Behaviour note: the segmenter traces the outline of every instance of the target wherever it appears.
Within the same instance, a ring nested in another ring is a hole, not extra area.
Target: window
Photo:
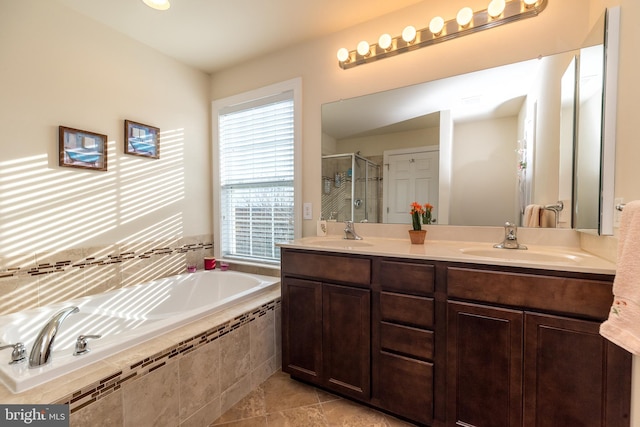
[[[216,201],[214,205],[214,214],[217,218],[216,252],[218,256],[267,263],[279,262],[280,256],[276,243],[298,237],[295,217],[296,209],[295,160],[296,148],[296,116],[295,90],[279,87],[277,93],[266,96],[257,93],[245,94],[241,102],[217,101],[214,105],[216,128],[214,132],[217,141],[215,153],[218,159],[218,174]]]

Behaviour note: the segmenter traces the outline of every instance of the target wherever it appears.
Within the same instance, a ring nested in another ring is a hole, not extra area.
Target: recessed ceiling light
[[[154,9],[159,10],[165,10],[169,9],[170,5],[170,4],[169,0],[142,0],[146,5]]]

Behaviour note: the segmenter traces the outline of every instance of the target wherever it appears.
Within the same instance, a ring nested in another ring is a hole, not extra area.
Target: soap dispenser
[[[324,218],[322,214],[321,214],[320,218],[317,222],[317,236],[326,236],[327,234],[327,222]]]

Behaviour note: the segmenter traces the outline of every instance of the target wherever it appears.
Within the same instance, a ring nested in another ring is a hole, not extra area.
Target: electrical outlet
[[[614,215],[613,224],[614,228],[619,228],[621,219],[622,211],[617,208],[618,206],[623,204],[625,199],[621,198],[617,198],[615,199],[614,200]]]
[[[306,203],[303,203],[303,219],[307,220],[311,220],[313,216],[312,211],[312,203],[308,202],[304,202]]]

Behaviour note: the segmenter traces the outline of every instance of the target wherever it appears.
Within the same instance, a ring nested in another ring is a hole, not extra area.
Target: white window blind
[[[262,262],[279,262],[280,254],[274,243],[294,239],[294,109],[293,94],[291,91],[281,95],[260,100],[223,110],[219,116],[219,150],[220,168],[222,255],[226,257],[237,257]]]

